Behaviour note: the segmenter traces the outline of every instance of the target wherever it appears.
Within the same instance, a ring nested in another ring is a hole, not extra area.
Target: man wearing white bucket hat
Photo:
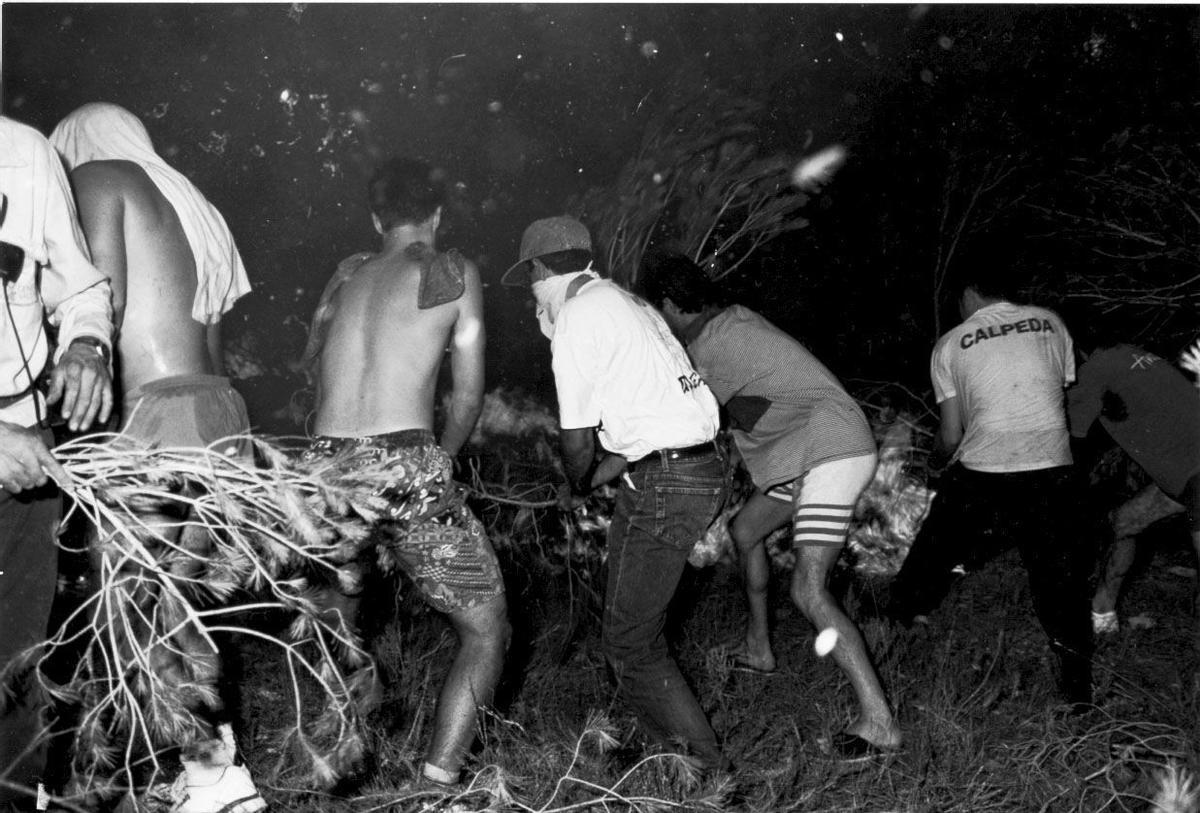
[[[518,261],[502,276],[502,285],[531,285],[541,331],[550,339],[559,407],[561,450],[571,492],[578,497],[618,477],[616,505],[608,534],[608,568],[603,627],[603,648],[621,691],[649,735],[670,748],[682,742],[703,770],[729,768],[706,716],[670,654],[664,634],[666,613],[693,545],[720,510],[725,500],[725,464],[714,441],[719,426],[718,404],[657,312],[643,301],[592,271],[590,235],[581,222],[561,215],[533,222],[523,234]]]

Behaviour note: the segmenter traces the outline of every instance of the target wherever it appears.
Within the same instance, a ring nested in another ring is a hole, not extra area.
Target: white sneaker
[[[233,763],[236,753],[236,746],[230,725],[223,724],[218,727],[219,738],[195,743],[186,749],[182,758],[183,770],[175,781],[171,792],[174,803],[170,813],[257,813],[267,808],[267,803],[259,794],[247,768]]]

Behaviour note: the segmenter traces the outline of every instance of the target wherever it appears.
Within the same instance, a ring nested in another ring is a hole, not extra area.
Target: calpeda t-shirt
[[[968,469],[985,472],[1021,472],[1071,464],[1071,458],[1064,403],[1064,387],[1074,381],[1075,370],[1072,341],[1060,318],[1052,310],[1030,305],[1019,305],[1004,301],[985,306],[939,339],[931,357],[931,378],[938,403],[956,396],[962,411],[965,433],[957,451],[960,462]]]

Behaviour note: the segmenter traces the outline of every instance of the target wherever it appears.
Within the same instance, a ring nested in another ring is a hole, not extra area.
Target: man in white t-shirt
[[[935,441],[935,457],[953,464],[942,476],[932,508],[892,587],[892,613],[905,623],[922,618],[943,600],[956,565],[975,565],[1015,543],[1028,572],[1034,608],[1060,664],[1059,687],[1068,703],[1085,704],[1091,700],[1091,631],[1087,582],[1092,562],[1086,540],[1071,533],[1070,516],[1078,501],[1064,407],[1064,388],[1075,380],[1072,340],[1060,318],[1049,309],[1010,302],[1003,287],[1008,268],[982,261],[961,286],[960,311],[964,321],[939,339],[932,354],[931,376],[942,419]]]
[[[718,404],[659,314],[644,301],[591,271],[591,238],[583,224],[567,216],[537,220],[523,234],[518,262],[502,277],[502,285],[532,285],[541,331],[550,338],[560,417],[562,455],[570,489],[576,497],[586,496],[594,487],[618,478],[615,510],[608,534],[608,568],[603,627],[603,649],[622,693],[650,736],[672,749],[683,743],[702,768],[725,770],[730,766],[704,713],[669,652],[664,634],[666,614],[692,547],[722,508],[726,494],[725,465],[714,442],[719,425]]]

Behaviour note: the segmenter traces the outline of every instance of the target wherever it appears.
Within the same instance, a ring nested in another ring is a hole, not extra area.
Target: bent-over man
[[[534,221],[523,234],[518,262],[503,275],[503,285],[531,284],[541,331],[550,339],[559,410],[561,451],[570,489],[577,498],[618,477],[616,504],[607,537],[608,571],[602,634],[604,652],[625,698],[650,736],[672,749],[682,742],[704,769],[726,770],[729,766],[707,718],[669,651],[664,633],[666,615],[691,549],[723,507],[726,495],[725,465],[714,442],[719,423],[718,404],[657,312],[645,302],[591,271],[591,239],[583,224],[567,216]]]
[[[960,281],[959,311],[964,321],[940,337],[932,353],[931,375],[941,417],[934,453],[953,464],[943,475],[929,513],[892,586],[892,614],[903,623],[924,619],[944,599],[957,564],[977,565],[1015,544],[1028,573],[1034,609],[1058,662],[1057,684],[1063,699],[1078,710],[1091,701],[1091,628],[1088,606],[1088,581],[1092,564],[1092,544],[1071,527],[1080,499],[1070,448],[1064,406],[1064,388],[1076,378],[1072,341],[1060,317],[1049,309],[1011,302],[1007,289],[1012,271],[995,246],[975,251]]]
[[[389,502],[388,518],[378,524],[379,561],[400,566],[412,579],[430,606],[449,617],[461,645],[438,698],[433,736],[422,770],[424,779],[443,785],[456,784],[474,734],[478,708],[490,703],[502,667],[509,636],[503,581],[495,554],[479,521],[466,505],[463,490],[452,478],[452,460],[466,442],[483,407],[484,335],[482,289],[477,269],[456,252],[436,253],[435,241],[444,195],[426,163],[397,158],[384,164],[369,181],[369,200],[374,226],[384,239],[379,253],[359,253],[343,261],[326,289],[314,317],[306,361],[316,364],[317,408],[308,458],[335,457],[346,467],[385,467],[394,477],[382,494]],[[436,377],[449,343],[453,391],[440,440],[433,435]],[[352,588],[339,604],[346,620],[354,623],[360,601]],[[348,586],[361,585],[361,576],[351,564],[338,582]]]
[[[768,591],[770,571],[763,540],[776,529],[791,523],[796,561],[790,588],[791,600],[817,630],[834,629],[838,635],[831,655],[851,682],[860,710],[847,729],[831,738],[833,755],[852,759],[900,745],[901,736],[859,630],[828,589],[828,578],[845,546],[855,503],[874,476],[877,460],[875,443],[866,417],[829,370],[803,346],[754,311],[739,305],[724,306],[714,283],[685,256],[669,255],[644,263],[640,277],[645,294],[684,343],[697,371],[726,409],[735,443],[756,487],[728,528],[741,558],[749,615],[744,642],[731,653],[739,664],[759,672],[772,672],[777,664],[769,639]]]
[[[5,117],[0,117],[0,282],[4,306],[0,310],[0,673],[23,651],[45,639],[57,580],[58,551],[54,535],[62,511],[59,487],[68,477],[49,449],[53,442],[45,404],[58,402],[71,431],[81,431],[108,420],[112,399],[109,365],[112,328],[109,283],[90,263],[67,180],[58,156],[40,132]],[[44,768],[44,739],[36,693],[17,693],[0,713],[0,811],[33,809],[33,795]],[[47,319],[58,328],[58,346],[48,394],[44,397],[36,384],[50,357],[50,342],[43,325]]]
[[[1084,438],[1098,421],[1111,438],[1151,477],[1152,483],[1109,515],[1113,539],[1092,603],[1093,629],[1099,633],[1115,633],[1119,625],[1116,607],[1124,578],[1135,560],[1137,535],[1158,519],[1182,511],[1187,514],[1193,546],[1200,563],[1200,394],[1176,367],[1155,354],[1129,344],[1115,343],[1093,347],[1078,370],[1078,383],[1067,391],[1068,415],[1072,437]],[[1200,621],[1200,577],[1194,594],[1193,611]]]
[[[204,448],[230,436],[243,436],[250,430],[245,405],[223,373],[219,324],[222,317],[250,289],[243,263],[224,219],[199,190],[155,152],[149,134],[138,117],[115,104],[91,103],[74,110],[57,125],[50,138],[69,168],[84,231],[95,263],[111,282],[118,337],[115,364],[123,399],[122,434],[150,446]],[[175,619],[164,619],[157,634],[173,627],[172,646],[154,646],[151,661],[158,674],[174,686],[201,685],[213,691],[198,693],[193,704],[205,716],[191,736],[214,741],[215,759],[234,758],[223,743],[233,737],[216,685],[220,669],[219,658],[200,631]],[[177,557],[171,569],[181,576],[198,576],[208,544],[207,529],[181,525],[179,512],[165,505],[160,513],[142,516],[158,533],[195,557]],[[228,765],[219,793],[205,792],[214,802],[235,803],[233,813],[252,813],[265,807],[244,765]],[[245,439],[232,442],[233,454],[249,454]],[[187,770],[179,777],[177,794],[187,793]],[[157,601],[148,590],[143,597],[149,607]]]

